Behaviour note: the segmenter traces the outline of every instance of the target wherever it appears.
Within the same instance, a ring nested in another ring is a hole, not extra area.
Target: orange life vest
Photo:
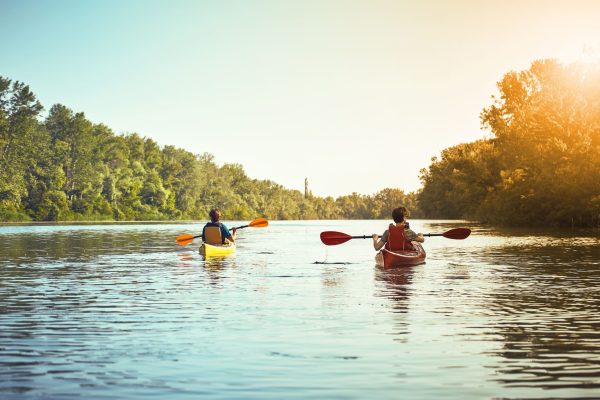
[[[221,236],[221,231],[220,226],[206,226],[204,230],[205,238],[204,236],[204,241],[209,244],[215,245],[224,243],[223,242],[223,238]]]
[[[394,224],[390,224],[388,230],[388,238],[385,247],[387,250],[394,251],[410,251],[415,250],[414,247],[407,237],[403,226],[398,226]]]

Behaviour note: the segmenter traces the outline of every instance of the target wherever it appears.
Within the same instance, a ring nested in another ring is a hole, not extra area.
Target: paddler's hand
[[[378,234],[374,234],[372,235],[373,241],[373,246],[375,250],[380,250],[384,245],[384,243],[379,240],[379,236]]]

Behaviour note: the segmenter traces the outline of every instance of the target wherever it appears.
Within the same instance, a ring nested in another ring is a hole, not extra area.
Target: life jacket
[[[209,243],[207,244],[218,245],[223,244],[223,237],[222,239],[220,224],[219,224],[215,226],[206,226],[204,229],[204,242]]]
[[[392,251],[414,251],[415,249],[411,242],[407,239],[405,231],[404,226],[398,226],[394,224],[390,224],[388,230],[388,239],[385,245],[385,249]]]

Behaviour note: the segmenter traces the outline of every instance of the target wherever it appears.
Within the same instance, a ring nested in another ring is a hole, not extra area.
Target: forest
[[[411,217],[476,220],[497,225],[591,227],[600,227],[600,64],[564,64],[552,59],[534,61],[528,70],[507,72],[498,83],[499,92],[480,114],[482,127],[490,132],[489,137],[470,143],[463,143],[443,150],[420,175],[422,187],[418,192],[406,193],[398,188],[387,188],[371,195],[354,193],[336,198],[314,196],[308,191],[291,190],[269,180],[258,180],[248,177],[240,164],[217,164],[212,154],[197,154],[171,146],[161,146],[153,140],[137,134],[116,134],[107,126],[89,121],[84,114],[57,103],[42,117],[43,107],[26,84],[0,77],[0,221],[69,221],[204,220],[212,207],[220,207],[227,218],[245,220],[260,216],[272,219],[389,219],[393,207],[404,205],[413,211]]]
[[[432,218],[462,218],[476,220],[498,225],[565,227],[600,227],[600,64],[575,63],[566,65],[554,60],[535,60],[528,70],[506,73],[498,84],[499,95],[493,97],[492,104],[481,112],[481,124],[491,132],[491,137],[471,143],[464,143],[444,150],[420,175],[423,186],[418,195],[418,203],[422,214]]]
[[[82,114],[60,104],[52,105],[45,117],[41,117],[43,107],[26,84],[0,76],[0,221],[121,221],[144,220],[206,220],[211,207],[220,207],[226,219],[248,220],[259,216],[274,219],[389,219],[392,209],[399,204],[416,209],[416,195],[391,188],[384,189],[373,195],[352,194],[335,198],[314,196],[308,191],[291,190],[269,180],[250,179],[239,164],[217,165],[212,154],[196,154],[171,146],[162,147],[153,140],[135,133],[118,135],[105,125],[92,123]]]

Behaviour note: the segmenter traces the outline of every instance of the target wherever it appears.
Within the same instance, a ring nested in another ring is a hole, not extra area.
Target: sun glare
[[[579,63],[590,64],[597,64],[600,60],[600,44],[593,45],[585,44],[582,48],[577,57],[574,61]]]
[[[578,63],[579,64],[595,64],[600,62],[600,41],[594,44],[585,42],[582,42],[582,44],[578,46],[574,44],[571,44],[558,51],[556,58],[566,64]]]

